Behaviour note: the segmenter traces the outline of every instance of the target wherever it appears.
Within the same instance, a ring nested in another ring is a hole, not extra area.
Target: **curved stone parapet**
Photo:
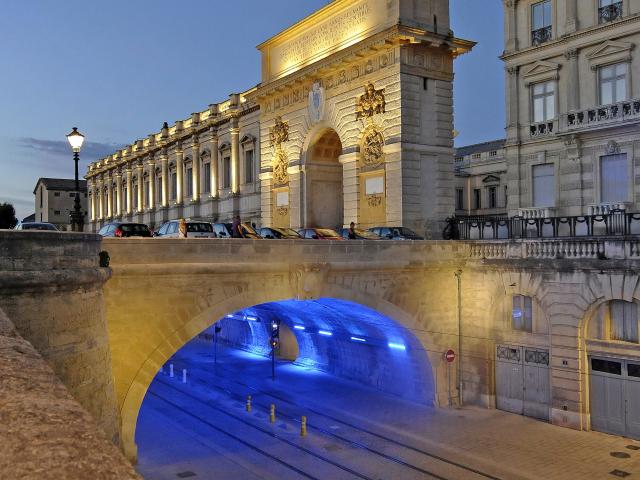
[[[29,231],[0,231],[0,306],[10,318],[19,334],[34,346],[66,386],[75,399],[91,414],[113,442],[119,443],[119,421],[115,397],[108,336],[104,312],[102,286],[111,277],[111,269],[99,267],[99,253],[101,249],[101,236],[92,234]]]
[[[21,337],[5,314],[0,309],[0,477],[10,479],[112,479],[123,480],[140,478],[116,447],[110,442],[91,417],[70,394],[32,345]]]

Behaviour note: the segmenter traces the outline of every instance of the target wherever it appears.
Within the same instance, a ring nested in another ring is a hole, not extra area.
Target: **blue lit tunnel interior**
[[[292,361],[296,365],[313,368],[343,378],[366,384],[382,391],[425,404],[432,405],[434,401],[434,383],[428,355],[414,334],[394,320],[360,304],[336,299],[324,298],[304,301],[290,300],[267,303],[229,314],[204,332],[206,337],[213,336],[215,325],[219,327],[218,341],[230,346],[260,355],[270,355],[271,323],[280,320],[280,342],[278,358]]]

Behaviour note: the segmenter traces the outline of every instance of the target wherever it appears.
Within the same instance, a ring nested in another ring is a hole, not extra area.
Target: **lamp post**
[[[75,192],[74,209],[70,215],[71,219],[71,223],[73,231],[82,232],[84,224],[84,216],[80,204],[80,193],[78,173],[79,153],[84,141],[84,135],[77,131],[77,127],[73,127],[73,131],[66,136],[74,154],[75,170]]]

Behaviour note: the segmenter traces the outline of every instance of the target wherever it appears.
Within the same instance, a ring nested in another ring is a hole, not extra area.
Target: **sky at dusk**
[[[204,109],[210,104],[226,100],[229,93],[246,90],[260,82],[260,60],[256,45],[326,4],[328,0],[193,0],[182,2],[163,0],[113,0],[106,2],[31,0],[4,0],[0,26],[0,201],[14,203],[19,219],[34,212],[33,190],[39,177],[71,178],[73,174],[72,156],[65,137],[75,125],[87,138],[81,154],[81,175],[90,162],[107,155],[123,145],[158,131],[164,121],[171,123]],[[501,138],[504,134],[504,83],[502,62],[498,59],[503,47],[502,0],[451,0],[453,28],[456,36],[480,42],[472,53],[456,60],[455,107],[458,146]]]

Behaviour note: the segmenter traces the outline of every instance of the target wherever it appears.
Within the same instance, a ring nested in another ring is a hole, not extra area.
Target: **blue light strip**
[[[353,341],[362,343],[366,343],[366,339],[359,337],[352,336],[349,338]]]
[[[333,334],[331,332],[323,330],[319,330],[318,332],[320,335],[327,336],[332,336]]]
[[[389,348],[406,351],[406,347],[405,345],[391,342],[388,343]]]
[[[304,331],[305,329],[305,327],[300,325],[294,325],[294,329]]]

